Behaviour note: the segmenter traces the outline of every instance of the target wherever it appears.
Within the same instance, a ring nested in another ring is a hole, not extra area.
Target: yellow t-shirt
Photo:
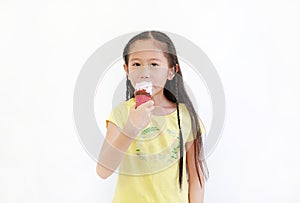
[[[179,145],[179,133],[177,119],[177,110],[164,116],[151,115],[151,121],[147,127],[143,129],[129,147],[120,164],[118,171],[118,179],[114,196],[113,203],[188,203],[188,187],[186,165],[186,154],[184,150],[183,165],[182,190],[180,191],[178,182],[179,170],[179,160],[180,156]],[[123,129],[127,121],[129,111],[135,104],[134,98],[122,103],[114,109],[107,120],[113,123],[121,129]],[[184,104],[179,103],[179,108],[182,132],[184,144],[185,143],[193,140],[189,113]],[[201,120],[199,119],[201,129],[203,134],[205,133]]]

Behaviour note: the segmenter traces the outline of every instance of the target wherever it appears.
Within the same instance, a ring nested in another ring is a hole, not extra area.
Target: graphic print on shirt
[[[135,151],[137,156],[140,160],[149,161],[164,161],[168,163],[172,163],[173,161],[178,159],[178,153],[180,149],[180,139],[178,134],[179,133],[174,130],[169,129],[169,128],[158,134],[159,130],[161,129],[156,126],[151,126],[147,128],[146,128],[142,131],[138,137],[137,141],[135,143]],[[163,146],[163,147],[159,152],[153,153],[153,150],[151,150],[151,146],[153,149],[153,145],[149,142],[152,138],[161,139],[167,139],[170,141],[170,137],[172,142],[166,142],[169,143],[167,146]],[[164,136],[163,138],[158,136]]]
[[[128,148],[119,166],[118,171],[121,174],[135,176],[155,174],[165,171],[171,168],[178,171],[178,162],[180,158],[180,141],[177,115],[176,111],[165,116],[160,116],[152,115],[150,123],[143,129],[140,132]],[[183,143],[187,141],[190,134],[190,122],[187,109],[183,106],[179,104],[180,116],[182,123],[182,127]],[[119,123],[121,129],[125,124],[118,121],[126,121],[130,109],[135,104],[133,100],[130,100],[122,105],[126,105],[126,108],[122,108],[111,116],[114,122]],[[118,117],[113,115],[119,115],[123,116],[121,120],[117,120]]]

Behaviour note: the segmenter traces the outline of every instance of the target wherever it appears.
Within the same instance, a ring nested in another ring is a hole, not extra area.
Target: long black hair
[[[164,33],[157,31],[145,31],[131,38],[124,48],[123,55],[124,62],[128,67],[128,61],[130,53],[130,48],[131,44],[138,40],[142,40],[151,39],[156,40],[166,45],[166,50],[163,51],[168,61],[169,68],[174,67],[175,73],[175,77],[171,80],[167,80],[164,89],[164,94],[169,101],[176,103],[177,113],[177,117],[180,139],[180,149],[179,172],[179,185],[181,190],[182,184],[183,162],[183,141],[180,118],[179,111],[179,103],[184,103],[190,115],[191,121],[192,131],[194,139],[194,151],[195,163],[198,177],[201,187],[203,186],[200,176],[199,167],[202,170],[206,180],[208,179],[208,172],[203,154],[203,146],[202,133],[199,122],[197,114],[191,101],[185,89],[181,71],[175,47],[173,43],[169,37]],[[126,101],[134,97],[134,89],[130,81],[127,76],[126,87]],[[178,68],[176,72],[176,70],[176,64]]]

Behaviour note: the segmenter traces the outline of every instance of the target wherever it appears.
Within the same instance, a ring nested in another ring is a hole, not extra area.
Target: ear
[[[129,73],[129,69],[127,65],[125,64],[123,64],[124,71],[125,71],[129,81],[130,79],[131,81],[131,76],[130,78],[131,75]]]
[[[127,75],[129,74],[128,67],[126,64],[123,64],[124,71],[125,71]]]
[[[175,73],[174,66],[168,69],[168,78],[167,76],[168,80],[172,80],[175,76],[175,75],[178,71],[179,66],[178,65],[177,63],[176,65],[176,69],[175,67],[176,71]]]

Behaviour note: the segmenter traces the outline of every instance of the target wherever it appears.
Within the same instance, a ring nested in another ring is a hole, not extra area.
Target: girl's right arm
[[[151,111],[154,109],[153,102],[151,100],[141,105],[136,109],[132,108],[129,113],[127,122],[124,129],[120,130],[116,125],[111,122],[108,123],[106,136],[102,146],[101,151],[99,155],[96,170],[97,174],[102,178],[105,179],[111,175],[115,171],[119,165],[128,148],[134,139],[138,134],[140,130],[148,125],[150,121]]]

